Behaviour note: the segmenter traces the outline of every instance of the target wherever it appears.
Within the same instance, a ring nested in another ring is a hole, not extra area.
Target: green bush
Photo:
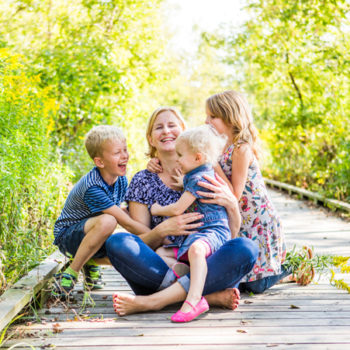
[[[20,276],[27,272],[41,260],[53,251],[52,240],[52,227],[53,221],[58,215],[67,191],[67,184],[71,175],[61,164],[57,156],[52,151],[49,140],[52,119],[57,110],[54,100],[48,98],[48,91],[39,87],[40,79],[36,76],[30,76],[23,65],[24,57],[12,54],[8,49],[0,49],[0,201],[0,242],[2,253],[2,271],[6,280],[0,286],[0,292],[5,288],[5,284],[10,285]]]

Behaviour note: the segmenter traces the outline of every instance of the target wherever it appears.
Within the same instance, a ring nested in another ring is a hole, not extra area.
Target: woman
[[[155,174],[144,170],[136,174],[130,184],[126,198],[129,202],[129,211],[132,218],[141,222],[150,227],[152,231],[137,236],[127,233],[121,233],[111,236],[106,242],[107,253],[112,265],[123,275],[137,296],[119,293],[115,301],[115,309],[119,315],[124,315],[144,311],[160,309],[167,305],[185,300],[189,286],[189,275],[183,276],[175,283],[168,287],[175,279],[174,273],[166,264],[153,250],[162,245],[166,237],[170,235],[177,236],[190,234],[192,230],[200,226],[200,215],[195,213],[189,213],[164,220],[160,217],[151,217],[149,210],[150,206],[157,201],[160,205],[166,205],[177,201],[181,194],[174,186],[174,176],[177,175],[175,144],[176,139],[185,127],[184,121],[178,112],[172,108],[159,108],[152,115],[149,121],[146,134],[150,150],[149,156],[158,158],[162,165],[163,173]],[[208,266],[208,273],[203,293],[209,304],[235,309],[238,305],[239,299],[239,292],[237,287],[241,278],[251,270],[258,256],[258,248],[251,240],[244,238],[236,238],[226,243],[207,260]],[[237,234],[240,224],[240,219],[231,204],[235,201],[233,195],[226,184],[218,177],[217,179],[208,179],[212,184],[202,182],[202,186],[212,191],[212,198],[203,201],[225,206],[229,218],[233,236]]]

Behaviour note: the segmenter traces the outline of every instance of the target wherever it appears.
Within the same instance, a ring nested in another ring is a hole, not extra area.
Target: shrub
[[[49,141],[51,123],[57,108],[54,100],[48,97],[48,91],[39,87],[40,80],[39,76],[29,76],[23,63],[26,58],[11,53],[7,48],[0,50],[0,200],[0,244],[2,252],[2,268],[5,279],[0,286],[0,292],[5,288],[5,284],[10,285],[18,278],[34,266],[44,257],[53,251],[52,242],[52,223],[58,212],[66,195],[66,183],[71,178],[67,169],[61,165],[58,156],[53,153]]]

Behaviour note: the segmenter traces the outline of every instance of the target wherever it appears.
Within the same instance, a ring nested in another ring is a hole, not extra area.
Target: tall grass
[[[52,240],[52,228],[53,222],[58,215],[67,191],[67,183],[72,175],[61,163],[57,154],[52,148],[49,141],[51,120],[57,109],[53,100],[49,98],[47,90],[39,88],[40,79],[36,76],[30,76],[23,63],[24,57],[12,54],[8,49],[0,49],[0,250],[0,293],[53,251]]]

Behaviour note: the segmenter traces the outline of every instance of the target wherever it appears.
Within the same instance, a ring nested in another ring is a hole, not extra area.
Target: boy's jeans
[[[136,295],[148,295],[158,291],[169,269],[165,262],[148,246],[137,236],[129,233],[118,233],[109,237],[105,243],[108,256],[113,266],[125,278]],[[203,295],[205,295],[228,288],[237,287],[240,281],[253,267],[258,255],[258,247],[250,239],[244,238],[237,238],[227,242],[217,251],[207,259],[208,271],[204,288]],[[189,274],[180,278],[179,281],[188,293],[190,280]]]

